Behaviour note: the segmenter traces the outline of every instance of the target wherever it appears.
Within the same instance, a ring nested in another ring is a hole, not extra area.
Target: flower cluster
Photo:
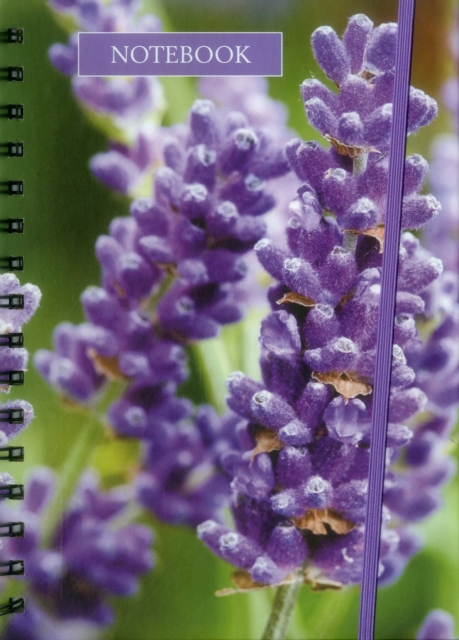
[[[108,152],[98,153],[90,160],[90,167],[95,176],[110,188],[122,193],[135,193],[136,188],[150,179],[157,167],[161,165],[162,157],[166,151],[171,134],[181,137],[180,127],[164,128],[148,124],[140,127],[132,145],[112,144]],[[221,115],[228,116],[232,111],[242,112],[247,120],[247,124],[254,129],[269,132],[268,136],[280,144],[287,141],[289,134],[286,124],[286,110],[282,105],[268,97],[266,83],[260,78],[238,78],[236,83],[232,77],[224,78],[207,78],[199,84],[202,96],[218,105]],[[282,196],[285,192],[284,184],[275,185],[276,196]]]
[[[131,193],[142,182],[161,153],[162,136],[158,123],[164,110],[164,98],[162,88],[156,77],[121,78],[79,77],[77,69],[78,53],[78,31],[109,32],[156,32],[161,30],[161,23],[155,16],[148,14],[137,18],[141,0],[110,0],[109,4],[101,0],[81,3],[77,0],[50,0],[51,7],[62,17],[71,17],[78,29],[71,35],[67,45],[56,43],[49,50],[50,61],[59,71],[72,78],[72,88],[76,97],[94,121],[94,117],[117,139],[111,141],[109,151],[97,154],[91,159],[90,166],[95,176],[106,185],[123,193]]]
[[[71,37],[68,45],[54,44],[50,50],[50,58],[55,67],[65,74],[71,76],[74,93],[80,101],[93,115],[102,114],[110,117],[112,123],[118,130],[120,140],[112,141],[108,151],[96,154],[90,161],[90,167],[95,177],[110,188],[121,193],[135,195],[151,177],[156,166],[160,164],[164,147],[171,131],[158,125],[164,109],[163,92],[157,78],[140,77],[127,80],[120,78],[83,78],[77,76],[78,36],[76,31]],[[232,111],[242,111],[246,116],[249,124],[255,128],[269,129],[270,135],[276,140],[285,142],[288,131],[286,124],[286,109],[282,104],[269,98],[265,80],[261,78],[221,78],[204,78],[200,83],[200,94],[220,105],[225,115]],[[81,29],[89,31],[133,31],[154,32],[162,29],[159,21],[154,15],[145,15],[136,20],[139,4],[138,0],[112,0],[107,4],[100,0],[82,5],[75,0],[50,0],[51,6],[62,16],[71,16]]]
[[[287,114],[285,106],[269,97],[267,91],[267,84],[265,78],[251,77],[242,78],[222,77],[201,78],[199,85],[200,95],[217,105],[221,114],[228,115],[233,111],[242,112],[247,119],[247,123],[255,129],[269,132],[269,136],[279,143],[285,143],[292,135],[286,124]],[[129,147],[114,143],[108,152],[96,154],[91,160],[90,165],[95,176],[102,182],[114,190],[124,193],[133,193],[136,186],[145,182],[154,171],[155,164],[160,164],[163,151],[171,132],[168,128],[143,126],[139,131],[135,142]],[[282,196],[288,192],[283,181],[278,184],[274,183],[277,200],[282,200]]]
[[[150,529],[142,525],[123,525],[127,508],[132,498],[130,487],[124,486],[102,493],[98,487],[98,480],[94,473],[86,472],[81,478],[74,497],[54,532],[50,546],[43,549],[42,530],[46,511],[55,489],[55,478],[48,468],[36,468],[31,474],[25,488],[25,499],[17,509],[3,503],[0,507],[0,517],[3,522],[20,521],[25,524],[26,536],[10,538],[3,544],[11,557],[17,556],[25,561],[27,576],[27,605],[24,615],[11,617],[4,639],[28,638],[32,640],[91,637],[90,630],[109,625],[113,620],[113,612],[107,600],[112,595],[129,596],[137,592],[139,576],[153,567],[154,559],[150,549],[152,538]],[[78,630],[80,635],[71,634]]]
[[[150,477],[150,491],[142,484],[142,501],[153,507],[158,482],[176,492],[180,491],[190,469],[199,466],[200,470],[187,485],[193,503],[196,493],[215,493],[219,484],[209,478],[213,457],[211,443],[226,425],[218,427],[207,409],[197,415],[190,402],[176,396],[177,386],[187,378],[185,346],[191,341],[209,338],[218,334],[221,326],[239,320],[243,312],[237,286],[247,272],[243,257],[265,233],[266,227],[261,215],[273,207],[275,199],[266,191],[266,181],[288,172],[288,166],[282,148],[271,141],[265,132],[252,129],[238,111],[221,118],[211,101],[200,100],[192,106],[189,127],[175,129],[176,136],[170,136],[164,150],[164,166],[155,173],[153,199],[136,199],[131,206],[131,217],[115,219],[110,226],[110,235],[100,237],[96,244],[96,253],[102,267],[102,287],[89,287],[81,297],[88,322],[76,327],[68,323],[57,326],[54,336],[55,352],[39,351],[35,360],[37,367],[52,386],[78,402],[89,403],[107,378],[118,377],[129,382],[125,394],[108,410],[109,421],[119,435],[149,441],[145,465]],[[182,521],[199,522],[200,511]],[[182,510],[178,509],[173,517],[178,519]],[[186,427],[196,422],[198,429]],[[161,465],[155,463],[160,455]]]
[[[90,167],[95,177],[110,188],[122,193],[134,195],[150,179],[156,165],[160,164],[164,146],[171,131],[158,125],[164,109],[163,92],[157,78],[140,77],[127,80],[120,78],[82,78],[77,75],[78,34],[74,32],[67,45],[55,44],[50,49],[50,58],[55,67],[65,74],[72,77],[73,90],[77,98],[93,115],[102,114],[109,117],[112,123],[118,130],[120,140],[112,141],[108,151],[96,154],[90,161]],[[220,105],[225,115],[232,111],[242,111],[247,117],[248,123],[255,128],[269,129],[270,135],[276,140],[285,142],[288,131],[286,124],[286,109],[282,104],[269,98],[266,89],[266,81],[261,78],[205,78],[200,83],[200,94]],[[50,0],[50,4],[59,15],[72,17],[82,31],[123,31],[154,32],[162,29],[159,21],[154,15],[145,15],[136,20],[140,2],[136,0],[110,0],[109,4],[99,0],[84,5],[75,0]]]
[[[72,77],[72,85],[75,95],[84,106],[98,113],[109,115],[123,128],[156,110],[162,98],[160,85],[155,77],[140,77],[131,79],[117,78],[78,77],[78,33],[74,32],[71,36],[67,45],[56,43],[50,49],[49,54],[52,64],[65,75]],[[140,5],[140,0],[112,0],[108,4],[102,0],[91,0],[91,2],[80,2],[76,0],[50,0],[51,7],[61,15],[73,19],[79,31],[102,32],[156,32],[161,30],[161,24],[154,15],[146,15],[136,20]]]
[[[0,275],[0,295],[2,299],[2,306],[0,310],[0,392],[9,392],[10,388],[6,377],[9,372],[22,372],[27,369],[28,353],[25,348],[16,346],[14,339],[11,343],[9,337],[22,332],[22,327],[33,315],[38,307],[41,297],[41,291],[34,285],[28,284],[21,286],[16,276],[12,274]],[[33,410],[30,404],[22,400],[14,400],[0,405],[0,447],[6,446],[9,442],[13,438],[28,425],[33,417]],[[3,301],[6,305],[8,295],[23,298],[18,308],[9,308],[3,305]]]
[[[285,105],[270,98],[267,92],[267,82],[265,78],[257,77],[225,77],[202,77],[199,82],[199,90],[202,96],[214,102],[223,112],[239,111],[245,114],[251,126],[268,130],[276,140],[286,142],[292,136],[286,124],[288,114]]]
[[[228,378],[228,406],[244,421],[238,425],[239,448],[224,451],[219,461],[232,479],[232,507],[236,531],[210,520],[198,526],[198,535],[214,553],[243,570],[240,584],[276,584],[287,579],[292,572],[305,570],[309,583],[323,578],[351,585],[361,580],[374,373],[384,229],[395,54],[396,24],[384,24],[376,28],[365,15],[352,16],[342,39],[329,27],[318,28],[311,38],[317,63],[340,89],[337,95],[316,80],[306,80],[301,87],[307,115],[331,145],[329,150],[314,142],[291,141],[286,149],[291,166],[303,183],[291,205],[287,231],[288,250],[279,249],[271,240],[263,239],[254,246],[261,264],[276,281],[268,293],[273,312],[263,321],[260,334],[262,384],[237,371]],[[441,206],[433,196],[419,194],[429,165],[420,155],[406,158],[402,224],[392,366],[390,409],[387,442],[387,461],[403,471],[387,471],[380,554],[380,584],[391,582],[401,573],[409,557],[419,549],[420,541],[404,524],[421,519],[437,508],[440,500],[439,487],[455,471],[452,462],[443,452],[444,437],[452,425],[451,415],[439,415],[447,405],[457,405],[457,394],[449,398],[431,394],[424,372],[447,376],[458,366],[454,349],[446,355],[447,344],[458,335],[457,314],[442,315],[446,304],[454,308],[452,296],[434,294],[436,281],[442,272],[442,262],[431,255],[407,229],[417,229],[437,215]],[[408,124],[410,134],[426,124],[437,114],[435,102],[419,90],[411,89]],[[430,338],[422,341],[416,324],[428,317],[435,318],[439,326]],[[407,424],[422,408],[429,412],[415,432]],[[441,339],[443,349],[434,351]]]

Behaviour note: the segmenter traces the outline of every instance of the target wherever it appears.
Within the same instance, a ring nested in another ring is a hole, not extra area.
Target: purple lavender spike
[[[363,14],[356,14],[350,18],[343,36],[343,42],[347,52],[350,61],[351,73],[358,74],[361,70],[365,58],[365,54],[368,44],[368,40],[373,27],[373,23],[368,17]]]
[[[232,503],[236,532],[248,537],[262,547],[263,553],[249,572],[251,577],[270,585],[282,579],[282,569],[300,570],[304,549],[294,559],[281,549],[280,531],[284,528],[306,545],[311,564],[329,578],[345,584],[361,584],[370,452],[370,424],[375,411],[374,387],[378,313],[381,303],[382,252],[378,236],[387,224],[388,151],[393,111],[392,105],[395,25],[383,25],[376,33],[369,30],[374,77],[365,63],[361,79],[343,78],[337,95],[313,80],[302,84],[302,96],[332,147],[328,152],[316,143],[289,142],[286,152],[292,167],[303,183],[289,209],[286,250],[265,238],[255,246],[260,261],[276,282],[267,295],[273,311],[263,322],[260,337],[263,387],[238,372],[229,378],[229,405],[240,417],[238,449],[233,446],[220,459],[225,471],[232,479]],[[449,370],[448,395],[459,379],[456,356],[449,358],[447,345],[438,343],[456,332],[455,324],[446,320],[429,339],[421,341],[416,328],[417,317],[440,317],[456,290],[453,280],[443,282],[440,296],[430,299],[443,280],[440,262],[428,253],[411,233],[404,233],[399,251],[400,274],[396,298],[395,345],[390,345],[391,397],[387,442],[389,449],[388,462],[405,459],[403,471],[388,471],[381,534],[380,584],[394,582],[420,545],[405,525],[425,517],[440,506],[440,487],[454,471],[440,445],[440,434],[451,429],[452,416],[429,421],[411,430],[403,421],[421,421],[422,411],[449,412],[444,379],[435,389],[429,372],[434,365],[443,377]],[[415,155],[406,161],[405,202],[412,203],[412,216],[423,217],[422,207],[436,209],[435,199],[419,195],[427,168],[425,160]],[[360,148],[344,148],[352,139],[334,139],[333,116],[348,134],[360,135]],[[393,512],[403,523],[396,532],[386,526]],[[342,61],[328,75],[336,80]],[[353,100],[357,111],[348,108]],[[354,389],[346,393],[345,383]]]
[[[150,530],[142,525],[113,526],[117,518],[124,513],[132,496],[127,487],[119,487],[105,494],[99,491],[97,477],[90,472],[82,477],[73,500],[66,510],[53,535],[53,540],[49,548],[41,548],[40,522],[54,491],[54,475],[48,468],[37,468],[30,474],[25,491],[26,498],[18,509],[2,504],[0,508],[2,520],[20,519],[27,523],[27,538],[10,538],[5,544],[12,555],[18,555],[26,561],[29,594],[27,611],[33,610],[27,619],[28,625],[27,631],[40,638],[44,628],[61,630],[62,634],[48,637],[65,638],[71,623],[74,628],[76,618],[81,621],[82,626],[93,631],[112,623],[114,614],[107,601],[107,594],[127,596],[137,592],[139,576],[153,567],[153,556],[150,550],[152,535]],[[6,632],[6,637],[15,638],[22,627],[14,616]]]

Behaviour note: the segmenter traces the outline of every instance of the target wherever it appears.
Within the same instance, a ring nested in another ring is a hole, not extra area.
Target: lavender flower
[[[444,87],[443,100],[451,114],[453,123],[454,133],[440,135],[435,139],[432,150],[433,158],[430,180],[432,188],[442,205],[443,215],[429,225],[426,239],[428,247],[433,251],[441,252],[444,257],[445,267],[454,273],[459,273],[459,192],[456,177],[459,171],[459,80],[457,76],[448,80]],[[451,35],[451,49],[457,65],[459,57],[459,29],[457,18],[454,24],[454,30]]]
[[[87,78],[79,77],[77,72],[78,50],[78,34],[74,33],[69,40],[68,45],[55,44],[50,48],[49,55],[51,62],[59,71],[72,78],[72,84],[75,95],[84,105],[97,113],[110,115],[121,128],[155,111],[161,103],[162,95],[160,86],[156,78],[141,77],[130,80],[122,78]],[[140,4],[139,0],[111,0],[109,4],[99,0],[83,3],[72,0],[50,0],[51,7],[63,16],[72,18],[80,31],[109,32],[137,31],[142,32],[156,32],[161,30],[161,24],[154,15],[146,15],[136,19]]]
[[[97,476],[87,471],[81,478],[74,497],[54,533],[49,548],[43,548],[41,529],[45,513],[54,492],[55,481],[52,472],[46,468],[37,468],[32,472],[26,485],[25,498],[18,510],[4,503],[0,507],[1,521],[21,521],[25,523],[26,534],[24,538],[10,538],[3,545],[9,557],[19,557],[25,560],[27,583],[27,607],[25,616],[13,616],[4,637],[10,640],[21,637],[37,640],[44,638],[91,637],[95,630],[111,624],[114,615],[107,599],[112,595],[129,596],[137,592],[139,576],[153,567],[153,558],[150,548],[152,540],[152,533],[146,526],[133,524],[123,526],[122,521],[132,497],[129,487],[119,487],[103,494],[99,489]],[[70,631],[75,624],[75,631]]]
[[[423,623],[416,637],[416,640],[454,640],[455,636],[454,629],[454,620],[450,614],[439,609],[430,612]]]
[[[96,114],[110,116],[112,130],[114,125],[118,130],[117,141],[111,141],[109,151],[96,154],[90,161],[90,167],[96,178],[111,188],[122,193],[134,195],[140,191],[153,173],[154,168],[160,161],[170,131],[158,126],[164,109],[164,102],[161,86],[156,78],[136,78],[128,80],[117,78],[77,78],[77,33],[71,36],[68,46],[56,44],[50,48],[51,62],[62,72],[73,77],[72,83],[75,94],[84,106]],[[284,140],[287,133],[285,108],[278,102],[271,100],[266,93],[266,82],[261,78],[241,78],[235,83],[233,78],[213,78],[201,83],[201,89],[204,96],[218,102],[224,98],[226,113],[230,110],[241,111],[247,115],[249,124],[257,128],[269,128],[271,137]],[[162,28],[157,18],[151,15],[143,16],[137,22],[135,16],[138,10],[139,1],[123,2],[112,0],[108,5],[99,0],[89,6],[66,0],[50,0],[52,7],[61,14],[72,16],[81,29],[92,31],[157,31]]]
[[[176,397],[177,388],[187,377],[185,347],[190,342],[216,336],[223,325],[239,320],[244,313],[235,288],[247,273],[243,257],[264,234],[266,229],[262,215],[274,206],[274,199],[266,190],[266,181],[288,172],[288,166],[282,150],[264,132],[250,128],[243,114],[236,112],[220,117],[211,101],[197,101],[191,110],[189,128],[178,129],[180,136],[170,137],[164,149],[165,166],[156,172],[153,199],[136,199],[131,206],[131,217],[112,221],[110,235],[100,237],[96,244],[96,252],[102,267],[102,288],[90,287],[83,293],[82,300],[88,322],[77,327],[67,323],[57,326],[54,335],[55,352],[39,351],[34,359],[38,369],[55,389],[78,402],[91,403],[106,380],[115,377],[126,380],[128,384],[122,398],[109,409],[108,419],[118,435],[146,440],[145,473],[139,480],[141,500],[166,518],[195,524],[215,513],[229,484],[215,477],[213,442],[223,447],[228,426],[225,421],[220,425],[208,407],[197,412],[187,400]],[[172,508],[171,492],[176,494],[177,503],[189,505]]]
[[[371,20],[362,14],[357,14],[350,19],[342,41],[331,27],[321,27],[312,34],[312,44],[316,60],[327,76],[337,84],[340,90],[338,96],[317,80],[306,80],[301,87],[306,113],[311,124],[327,138],[338,153],[355,158],[370,150],[381,153],[389,148],[393,88],[394,82],[395,47],[397,27],[395,23],[382,24],[375,29]],[[411,88],[408,118],[408,134],[413,133],[430,122],[436,116],[437,108],[435,101],[418,89]]]
[[[162,88],[156,77],[119,78],[79,77],[77,71],[78,49],[78,34],[76,30],[71,36],[67,45],[56,43],[49,49],[50,61],[59,71],[72,78],[72,88],[76,97],[91,117],[92,121],[97,121],[115,140],[111,141],[109,151],[97,154],[91,159],[90,166],[96,177],[106,185],[123,193],[132,193],[152,171],[152,166],[161,156],[163,132],[158,125],[163,113],[165,104]],[[119,32],[156,32],[161,30],[161,22],[154,15],[145,15],[137,18],[140,0],[112,0],[108,3],[99,0],[83,3],[71,0],[50,0],[50,4],[59,15],[73,18],[78,31]]]
[[[269,130],[270,134],[278,141],[286,142],[291,137],[291,133],[287,127],[287,109],[281,102],[271,99],[268,95],[267,79],[259,77],[225,77],[204,77],[199,80],[199,89],[204,98],[211,100],[224,112],[228,114],[232,111],[239,111],[245,114],[251,126],[260,129]]]
[[[155,166],[161,159],[166,131],[151,122],[139,126],[132,138],[132,142],[126,144],[111,141],[109,150],[95,154],[91,159],[89,165],[94,176],[109,188],[121,193],[133,196],[139,190],[151,179]],[[135,126],[136,118],[131,124]]]
[[[332,145],[328,151],[314,142],[291,141],[286,149],[291,165],[303,183],[290,206],[286,251],[265,238],[254,246],[261,264],[276,281],[268,295],[273,311],[263,322],[260,335],[262,384],[237,371],[228,378],[228,407],[245,422],[238,425],[239,448],[224,451],[219,462],[232,478],[232,508],[236,531],[210,520],[198,526],[198,535],[213,552],[245,572],[242,584],[277,584],[299,571],[312,584],[328,579],[344,584],[357,584],[361,580],[377,326],[383,244],[396,24],[374,27],[368,17],[353,15],[341,41],[330,27],[319,28],[311,37],[315,55],[324,72],[340,87],[337,95],[315,80],[305,82],[301,87],[308,118]],[[397,296],[387,450],[388,465],[397,461],[403,472],[387,471],[380,555],[380,584],[386,584],[398,578],[409,558],[420,548],[420,539],[404,525],[424,518],[441,504],[439,488],[454,472],[454,464],[443,452],[443,439],[452,427],[451,409],[458,403],[457,393],[432,393],[424,375],[434,367],[443,381],[457,370],[457,356],[440,351],[458,334],[457,315],[449,314],[426,341],[420,339],[416,323],[427,317],[440,318],[445,306],[456,307],[451,292],[435,295],[435,282],[443,271],[442,262],[426,251],[409,231],[402,234]],[[405,230],[421,227],[439,213],[440,205],[433,196],[420,194],[428,163],[417,154],[406,159],[402,226]],[[436,115],[435,101],[416,89],[410,91],[409,132],[413,133]],[[415,433],[405,423],[424,408],[428,411]],[[456,390],[454,375],[447,390]],[[401,453],[407,445],[405,463]],[[395,514],[398,526],[391,525]]]
[[[214,77],[200,79],[199,88],[202,96],[217,105],[221,114],[227,116],[234,111],[242,112],[247,119],[247,123],[254,129],[263,131],[278,143],[285,143],[293,134],[286,126],[287,114],[285,107],[279,102],[271,99],[267,93],[267,81],[263,78],[251,78]],[[180,136],[180,127],[174,127],[170,130],[152,125],[144,125],[139,130],[135,141],[131,146],[112,144],[109,152],[96,154],[91,160],[91,169],[97,178],[111,188],[124,193],[134,193],[137,186],[143,184],[153,172],[155,163],[159,163],[171,132]],[[273,186],[278,202],[282,203],[282,198],[288,191],[283,180],[274,182]],[[274,216],[268,216],[268,220],[274,225]]]
[[[0,337],[22,332],[22,326],[32,317],[39,305],[41,297],[41,291],[34,285],[28,284],[21,286],[16,276],[12,274],[2,274],[0,278],[0,296],[7,296],[14,295],[23,297],[23,303],[22,308],[11,308],[1,307],[0,312]],[[21,400],[13,400],[0,405],[0,446],[5,446],[21,431],[28,426],[33,417],[33,408],[28,402]],[[28,353],[26,349],[21,347],[10,347],[3,344],[0,347],[0,376],[4,376],[10,371],[23,371],[27,369]],[[0,392],[9,392],[10,386],[2,380],[0,384]]]
[[[451,134],[444,134],[435,139],[433,147],[433,160],[430,175],[430,183],[435,194],[442,206],[443,215],[429,225],[428,232],[426,239],[429,248],[434,252],[440,248],[444,257],[445,268],[457,273],[459,269],[459,252],[458,248],[459,236],[459,194],[456,183],[456,178],[459,168],[459,139],[457,135]]]
[[[388,477],[385,502],[396,512],[408,512],[415,516],[427,515],[442,503],[438,487],[455,472],[454,462],[443,455],[444,441],[455,425],[459,395],[459,358],[456,347],[459,334],[459,315],[458,306],[459,288],[457,240],[459,227],[458,210],[459,202],[457,190],[452,174],[456,175],[459,159],[457,135],[441,135],[435,140],[433,151],[434,158],[430,175],[430,182],[442,208],[442,213],[424,228],[425,245],[433,252],[442,255],[445,269],[426,292],[424,318],[436,322],[436,326],[422,344],[413,342],[405,352],[409,362],[416,372],[416,383],[426,396],[428,414],[415,419],[415,433],[406,450],[405,458],[410,468],[403,477]],[[419,241],[413,240],[412,249],[420,250]],[[418,497],[421,491],[425,492],[423,498]]]
[[[244,113],[251,127],[264,131],[279,144],[286,144],[295,134],[287,125],[288,112],[284,104],[269,97],[268,92],[268,85],[265,78],[255,77],[206,77],[199,80],[199,88],[202,95],[206,98],[212,100],[226,115],[236,110]],[[291,199],[291,194],[299,185],[298,179],[293,172],[272,181],[270,187],[276,198],[277,207],[266,216],[267,228],[267,236],[271,238],[277,238],[282,235],[286,220],[283,214]]]

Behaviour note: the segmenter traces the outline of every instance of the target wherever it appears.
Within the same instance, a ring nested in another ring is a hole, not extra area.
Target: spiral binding
[[[24,261],[22,256],[10,256],[8,257],[0,258],[0,269],[4,270],[13,271],[22,271],[24,268]]]
[[[6,334],[0,335],[0,346],[6,346],[10,348],[22,348],[24,345],[24,338],[23,333],[10,333]]]
[[[24,220],[20,218],[10,218],[6,219],[0,220],[0,231],[7,233],[24,233]]]
[[[24,447],[6,447],[4,448],[0,448],[0,460],[4,460],[14,462],[20,462],[24,461]]]
[[[13,559],[0,562],[0,577],[24,575],[24,560]],[[24,536],[25,530],[23,522],[0,522],[0,538],[5,537],[15,538]],[[0,408],[0,421],[9,424],[23,424],[25,419],[24,410],[19,408]],[[11,158],[22,158],[24,154],[24,145],[22,141],[0,143],[0,156]],[[24,381],[24,371],[9,370],[3,371],[0,365],[0,386],[22,385]],[[0,309],[17,310],[23,309],[25,302],[23,294],[0,295]],[[20,484],[0,485],[0,499],[20,500],[24,499],[24,486]],[[23,256],[0,256],[0,271],[21,271],[25,268]],[[3,346],[9,349],[24,347],[24,335],[18,332],[0,335],[0,357]],[[24,447],[9,446],[0,448],[0,461],[19,462],[24,460]],[[25,107],[21,104],[0,105],[0,118],[7,118],[11,120],[23,120]],[[20,218],[0,219],[0,233],[24,233],[24,220]],[[0,43],[19,44],[24,43],[24,32],[22,28],[13,27],[4,32],[0,32]],[[8,602],[0,605],[0,616],[24,612],[25,602],[23,598],[9,598]],[[20,180],[10,180],[6,182],[0,182],[0,193],[12,196],[20,196],[24,194],[24,182]],[[23,66],[12,66],[0,69],[0,78],[12,82],[21,82],[25,79]]]

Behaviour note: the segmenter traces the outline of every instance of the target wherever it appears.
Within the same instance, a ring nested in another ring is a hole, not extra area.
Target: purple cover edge
[[[403,189],[409,91],[415,0],[399,0],[392,129],[391,136],[386,213],[385,242],[382,271],[380,306],[378,325],[374,394],[371,433],[370,464],[368,482],[368,493],[365,526],[362,581],[359,618],[359,640],[372,640],[374,634],[382,509],[387,425],[391,371],[393,330],[395,307]]]

